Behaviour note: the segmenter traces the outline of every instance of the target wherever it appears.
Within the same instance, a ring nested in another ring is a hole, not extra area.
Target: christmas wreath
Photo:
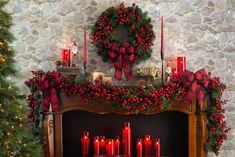
[[[99,16],[97,21],[92,29],[91,38],[94,45],[98,48],[98,53],[103,59],[103,61],[107,61],[114,64],[115,70],[115,78],[121,81],[122,77],[122,69],[124,69],[125,77],[128,80],[132,78],[131,68],[133,64],[136,64],[151,57],[152,50],[150,48],[153,44],[153,40],[155,36],[153,31],[153,27],[151,24],[151,19],[147,17],[147,12],[144,12],[134,4],[130,7],[125,7],[123,2],[118,8],[110,7]]]

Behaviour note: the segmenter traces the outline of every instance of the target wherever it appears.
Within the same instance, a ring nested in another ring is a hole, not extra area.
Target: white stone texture
[[[157,0],[136,0],[136,2],[143,11],[148,11],[149,15],[152,19],[156,38],[154,42],[152,58],[140,65],[141,66],[152,64],[160,66],[160,19],[163,14],[165,18],[165,53],[166,57],[174,57],[180,54],[186,55],[187,59],[187,69],[195,71],[205,67],[207,71],[211,71],[214,76],[220,76],[223,82],[227,84],[227,90],[224,98],[231,100],[226,106],[226,116],[228,123],[232,130],[228,136],[228,140],[224,143],[219,157],[235,157],[235,97],[234,93],[235,89],[235,0],[167,0],[163,1]],[[18,72],[18,76],[13,78],[24,94],[29,92],[27,88],[24,84],[25,80],[29,79],[31,75],[30,71],[38,69],[47,70],[55,70],[55,61],[60,59],[61,55],[61,49],[65,46],[70,46],[74,38],[78,43],[78,47],[82,66],[83,52],[83,28],[85,24],[90,29],[95,22],[98,16],[108,7],[112,5],[117,5],[123,0],[11,0],[6,9],[13,16],[14,24],[12,31],[16,38],[15,42],[12,45],[16,53],[16,68]],[[113,75],[114,71],[112,64],[102,62],[101,58],[97,57],[95,49],[88,38],[88,48],[89,52],[88,59],[88,71],[101,71]],[[131,5],[134,0],[125,0],[126,5]],[[214,157],[214,153],[210,153],[208,157]],[[126,84],[126,81],[121,81],[120,84]]]

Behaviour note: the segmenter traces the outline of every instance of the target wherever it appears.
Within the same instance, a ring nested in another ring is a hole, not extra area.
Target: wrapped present
[[[102,72],[95,72],[91,73],[88,73],[87,77],[85,78],[89,81],[95,83],[97,81],[99,81],[105,84],[108,83],[108,84],[112,83],[112,77]]]

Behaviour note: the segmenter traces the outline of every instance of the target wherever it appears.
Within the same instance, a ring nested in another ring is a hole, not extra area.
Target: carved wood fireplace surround
[[[60,96],[60,106],[58,111],[54,113],[44,113],[42,127],[42,140],[44,144],[44,151],[45,157],[63,157],[63,114],[69,111],[79,110],[91,112],[99,114],[103,114],[114,113],[120,114],[124,116],[128,113],[116,110],[108,105],[104,102],[90,103],[86,104],[82,102],[80,96],[75,96],[68,98],[62,93]],[[195,98],[191,105],[187,106],[179,102],[171,102],[168,108],[160,111],[152,112],[143,112],[139,114],[150,115],[157,114],[161,112],[172,111],[180,112],[187,115],[188,119],[188,157],[207,157],[207,152],[205,149],[205,144],[207,140],[207,132],[208,134],[207,125],[207,116],[206,114],[207,100],[205,99],[203,104],[199,107],[196,103]]]

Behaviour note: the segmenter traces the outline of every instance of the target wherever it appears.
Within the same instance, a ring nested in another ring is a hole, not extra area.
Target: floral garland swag
[[[60,92],[64,92],[67,96],[80,95],[83,102],[87,103],[90,101],[100,99],[107,101],[107,103],[119,110],[123,110],[131,113],[135,112],[136,114],[141,111],[151,111],[162,110],[166,108],[171,100],[183,101],[186,105],[191,103],[193,98],[196,96],[200,104],[206,93],[209,97],[209,104],[207,109],[208,125],[209,134],[208,138],[207,147],[208,151],[214,151],[217,155],[228,132],[231,128],[227,128],[225,119],[223,106],[226,104],[227,100],[222,100],[222,96],[226,86],[222,83],[218,77],[211,77],[211,73],[207,74],[203,68],[194,74],[186,69],[181,76],[181,79],[175,80],[170,83],[160,84],[154,87],[138,88],[135,89],[126,87],[120,87],[111,85],[105,85],[98,82],[94,84],[83,79],[74,80],[70,77],[62,78],[58,72],[54,72],[32,71],[34,77],[25,82],[32,92],[27,98],[30,109],[28,117],[30,121],[34,122],[36,128],[38,127],[40,114],[49,111],[49,105],[51,104],[53,111],[57,111],[58,107],[57,94]]]

